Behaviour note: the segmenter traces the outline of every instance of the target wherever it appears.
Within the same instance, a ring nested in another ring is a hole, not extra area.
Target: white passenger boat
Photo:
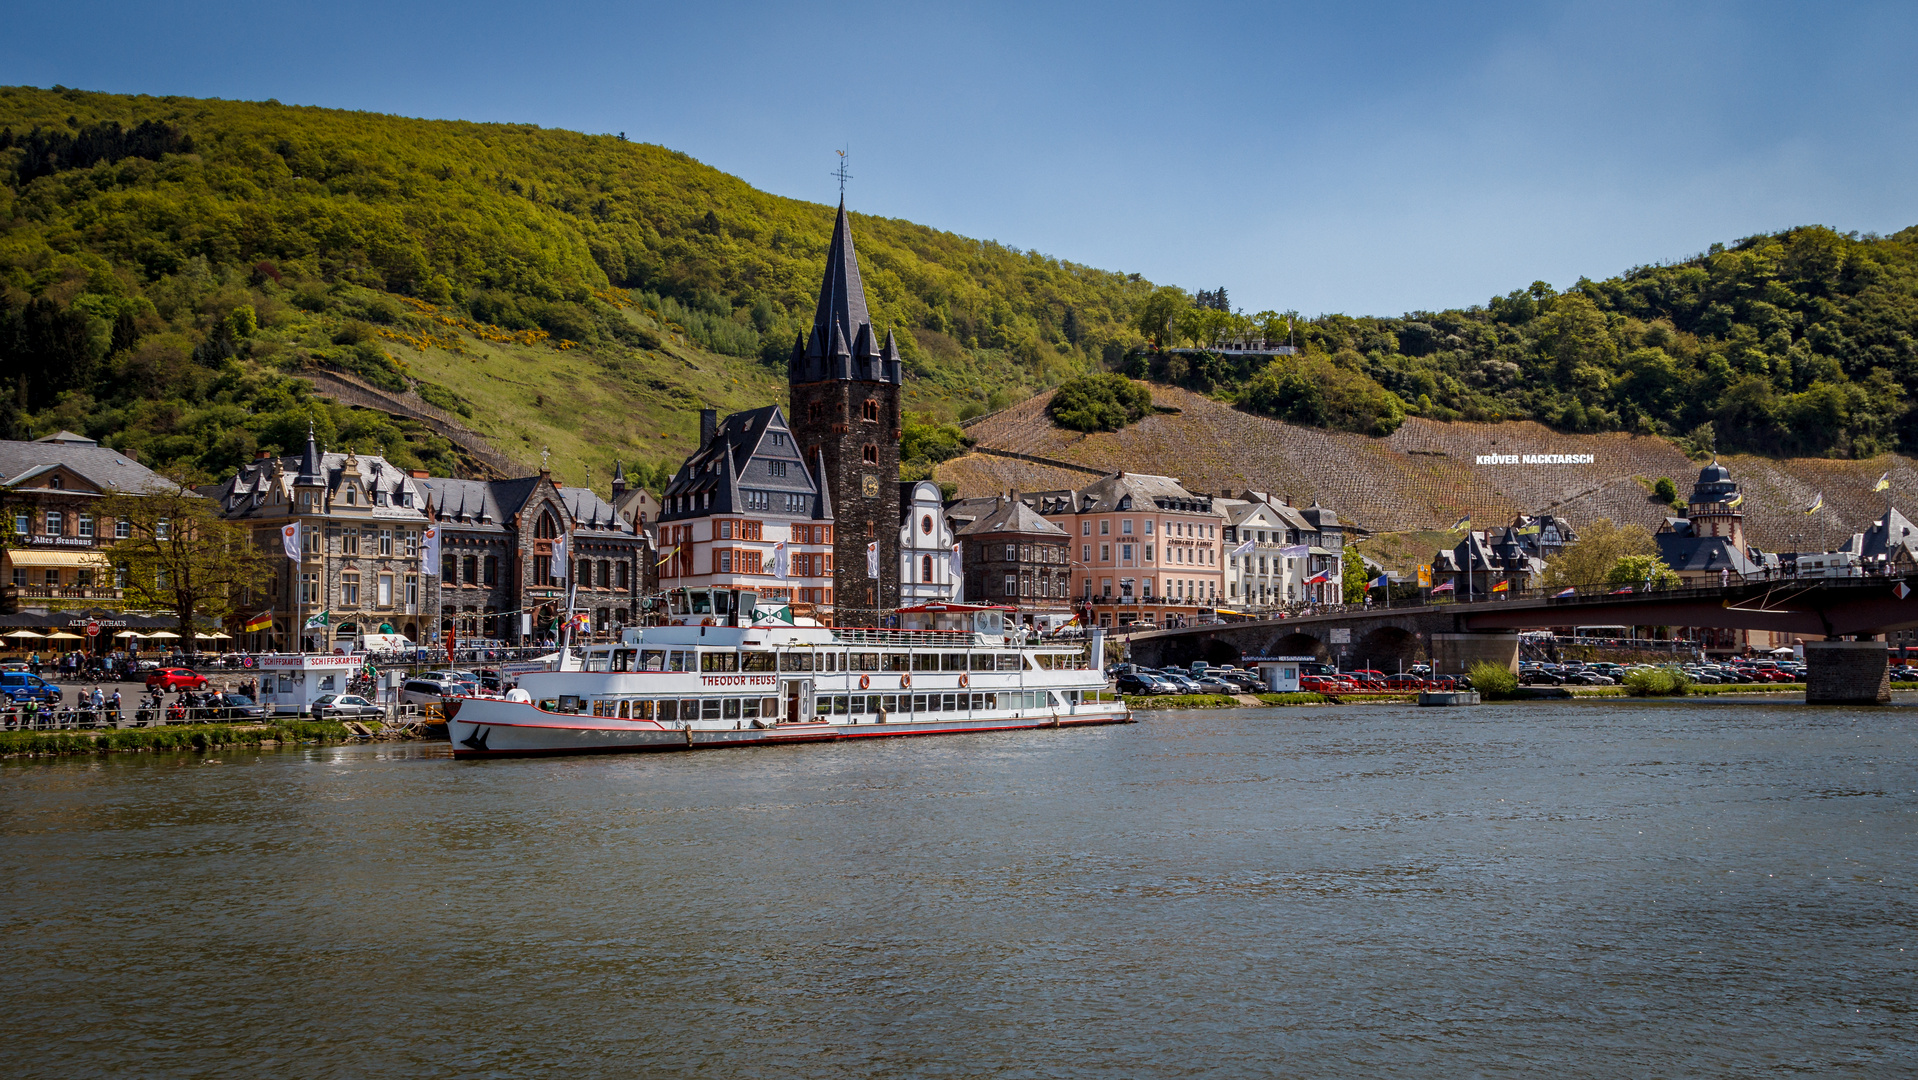
[[[1103,667],[1081,643],[1030,642],[1004,625],[1004,609],[935,604],[901,611],[902,629],[831,628],[781,609],[767,611],[749,591],[691,589],[670,593],[670,625],[625,630],[622,641],[562,654],[561,669],[523,673],[509,698],[453,698],[445,703],[449,734],[458,757],[674,750],[1131,722],[1124,702],[1105,699]]]

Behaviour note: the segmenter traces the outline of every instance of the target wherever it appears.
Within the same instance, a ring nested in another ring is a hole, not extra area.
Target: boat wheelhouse
[[[1023,633],[1006,634],[1004,608],[939,604],[900,612],[900,628],[836,628],[819,626],[784,605],[768,610],[747,590],[687,589],[669,595],[668,625],[626,630],[621,642],[587,648],[555,670],[525,673],[510,697],[449,700],[448,728],[458,756],[658,750],[1129,722],[1123,702],[1105,699],[1106,679],[1083,642],[1026,643]]]

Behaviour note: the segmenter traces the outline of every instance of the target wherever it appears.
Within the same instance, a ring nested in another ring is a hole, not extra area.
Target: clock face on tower
[[[879,494],[879,482],[877,476],[873,474],[865,474],[862,479],[862,496],[869,498],[877,498]]]

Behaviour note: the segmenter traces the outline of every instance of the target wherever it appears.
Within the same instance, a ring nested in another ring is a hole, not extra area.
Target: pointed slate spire
[[[832,330],[836,328],[844,340],[851,342],[860,326],[869,323],[870,319],[843,197],[838,211],[815,315],[815,325],[823,339],[829,339]]]
[[[309,432],[299,472],[295,479],[296,486],[323,486],[325,481],[321,473],[321,457],[317,447],[313,426],[309,421]]]

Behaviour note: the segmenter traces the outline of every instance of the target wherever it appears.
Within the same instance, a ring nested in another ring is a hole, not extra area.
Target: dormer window
[[[345,501],[348,506],[352,506],[357,505],[357,498],[355,489],[348,487],[345,491]]]
[[[48,483],[48,487],[53,490],[61,490],[63,486],[63,479],[57,475],[49,477]]]

